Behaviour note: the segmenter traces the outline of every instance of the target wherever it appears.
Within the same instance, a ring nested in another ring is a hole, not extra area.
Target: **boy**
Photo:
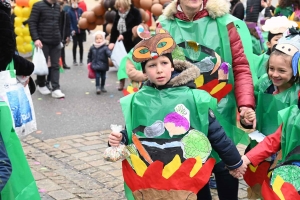
[[[118,146],[121,142],[128,145],[133,142],[140,158],[149,165],[148,169],[151,170],[151,166],[157,166],[154,161],[159,160],[166,166],[175,161],[176,156],[179,156],[181,162],[200,156],[203,164],[211,152],[211,148],[216,151],[222,160],[226,163],[226,167],[230,170],[235,170],[236,173],[242,175],[246,169],[236,148],[232,141],[226,136],[224,131],[216,120],[212,111],[216,105],[216,100],[212,98],[209,94],[201,90],[195,90],[194,80],[200,75],[199,69],[189,62],[182,60],[173,60],[172,53],[176,46],[176,44],[172,37],[164,29],[157,29],[155,36],[145,35],[142,41],[135,46],[133,50],[133,61],[141,63],[143,72],[147,76],[148,80],[141,89],[137,92],[121,99],[121,103],[126,123],[126,130],[121,131],[121,133],[112,132],[109,137],[109,144],[112,146]],[[209,188],[207,184],[213,165],[211,165],[210,171],[206,177],[197,181],[198,185],[204,184],[194,192],[194,199],[211,199]],[[133,176],[130,178],[127,174],[128,168],[127,161],[123,161],[123,173],[126,184],[131,188],[130,192],[125,184],[126,195],[128,199],[133,199],[131,191],[136,198],[138,194],[132,185],[135,181]],[[161,188],[155,187],[149,183],[148,189],[162,190]],[[146,179],[142,181],[144,187],[150,180]],[[190,182],[184,182],[185,186],[191,184]],[[166,199],[166,195],[162,195],[162,198]],[[137,174],[140,169],[136,167]],[[133,166],[135,161],[131,159]],[[179,188],[171,188],[171,190],[175,190]],[[176,199],[181,199],[178,195]],[[213,153],[216,159],[217,155]]]

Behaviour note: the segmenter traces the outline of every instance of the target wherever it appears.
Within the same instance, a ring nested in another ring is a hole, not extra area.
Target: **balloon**
[[[24,45],[23,44],[25,52],[32,52],[32,45],[29,43]]]
[[[22,18],[22,20],[23,22],[28,20],[28,18]],[[28,25],[28,24],[27,23],[27,25]]]
[[[153,6],[152,4],[151,11],[153,14],[153,15],[157,17],[161,15],[162,14],[163,6],[160,4],[154,4]]]
[[[163,5],[166,3],[170,3],[172,1],[170,0],[159,0],[159,2],[162,6]]]
[[[39,0],[29,0],[29,6],[31,9],[36,2],[41,1]]]
[[[19,6],[15,6],[14,10],[14,14],[18,17],[22,17],[22,8]]]
[[[23,7],[25,7],[29,6],[29,1],[27,0],[16,0],[16,5]]]
[[[115,2],[115,0],[104,0],[103,3],[104,6],[107,11],[109,8],[111,9],[114,8]]]
[[[88,28],[86,29],[90,30],[94,30],[95,29],[97,25],[94,23],[89,23],[88,26]]]
[[[160,3],[159,2],[159,0],[152,0],[152,5]]]
[[[22,25],[23,19],[19,17],[15,17],[14,24],[15,27],[21,27]]]
[[[105,10],[104,6],[103,6],[100,4],[99,3],[96,7],[95,6],[93,10],[95,14],[97,17],[103,16],[105,12]]]
[[[134,7],[138,8],[142,7],[140,5],[140,0],[132,0],[132,2],[134,6]]]
[[[84,11],[86,12],[83,12],[81,16],[82,18],[86,18],[88,13],[88,11]]]
[[[23,45],[21,46],[22,45],[17,45],[17,48],[18,52],[25,53],[25,50]]]
[[[113,23],[116,15],[116,11],[112,10],[108,10],[107,12],[106,10],[105,16],[104,14],[105,20],[108,24],[109,23]]]
[[[32,40],[31,36],[26,35],[26,36],[23,37],[25,42],[28,43],[30,43]]]
[[[17,46],[18,45],[22,46],[24,44],[24,40],[22,36],[17,36],[16,39]]]
[[[29,7],[24,7],[22,10],[22,16],[25,18],[29,18],[31,10]]]
[[[29,36],[30,34],[29,28],[27,27],[23,27],[22,32],[24,37],[25,36]]]
[[[111,32],[112,26],[113,24],[112,23],[108,23],[106,26],[106,30],[105,30],[109,35]]]
[[[80,29],[87,29],[88,27],[88,23],[86,18],[82,18],[82,16],[79,20],[78,25]]]
[[[15,31],[14,29],[16,35],[19,36],[23,36],[22,28],[20,27],[15,27]]]
[[[104,24],[104,20],[103,17],[97,17],[96,21],[95,22],[96,25],[103,25]]]
[[[96,20],[96,16],[94,12],[92,11],[87,11],[87,15],[86,18],[89,23],[94,23]]]
[[[150,11],[152,5],[152,1],[148,0],[141,0],[140,3],[141,8],[143,8],[145,10],[149,10]]]

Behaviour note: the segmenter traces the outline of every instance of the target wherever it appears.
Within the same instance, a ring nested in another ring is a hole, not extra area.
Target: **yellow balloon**
[[[24,44],[24,40],[22,36],[17,36],[16,39],[17,46],[18,45],[22,46]]]
[[[25,49],[24,49],[23,45],[17,45],[17,49],[19,53],[20,52],[25,53]]]
[[[15,17],[14,24],[15,27],[21,27],[22,25],[23,19],[19,17]]]
[[[23,7],[22,11],[22,15],[24,18],[28,18],[30,15],[31,9],[28,7]]]
[[[24,40],[26,43],[30,43],[32,40],[31,36],[24,36]]]
[[[15,31],[14,29],[16,35],[19,36],[23,36],[22,28],[20,27],[15,27]]]
[[[14,14],[18,17],[22,17],[22,7],[18,6],[15,6],[14,10]]]
[[[27,27],[23,27],[22,32],[24,36],[29,36],[30,35],[29,28]]]
[[[32,45],[31,44],[27,44],[25,45],[24,46],[25,52],[31,52],[32,50]]]

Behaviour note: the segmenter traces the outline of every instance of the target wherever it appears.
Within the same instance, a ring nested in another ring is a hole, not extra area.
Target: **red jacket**
[[[234,75],[234,79],[235,83],[234,86],[235,96],[237,103],[238,108],[243,106],[248,107],[255,108],[255,103],[254,90],[251,73],[248,61],[244,52],[244,48],[243,47],[242,42],[236,28],[232,22],[227,26],[230,43],[230,47],[232,55],[232,66]],[[201,18],[209,15],[209,12],[205,9],[201,9],[203,10],[197,12],[194,16],[192,20],[194,21]],[[177,12],[174,17],[185,21],[189,21],[188,17],[182,12],[177,10]],[[203,7],[206,7],[207,0],[203,0]],[[177,5],[180,4],[178,0]]]
[[[80,1],[79,3],[78,1],[78,7],[82,9],[83,12],[87,11],[87,7],[85,2],[84,1]]]
[[[276,131],[276,132],[264,138],[264,140],[262,141],[247,153],[245,154],[254,166],[256,166],[261,162],[272,155],[278,152],[281,148],[281,140],[282,126],[280,126]]]

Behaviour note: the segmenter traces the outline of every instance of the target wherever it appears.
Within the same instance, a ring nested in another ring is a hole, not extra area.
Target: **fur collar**
[[[225,0],[208,0],[204,9],[206,9],[208,12],[210,17],[214,19],[218,17],[220,17],[230,12],[230,3]],[[177,4],[178,0],[173,0],[164,10],[163,15],[168,19],[174,20],[174,14],[177,13]]]

